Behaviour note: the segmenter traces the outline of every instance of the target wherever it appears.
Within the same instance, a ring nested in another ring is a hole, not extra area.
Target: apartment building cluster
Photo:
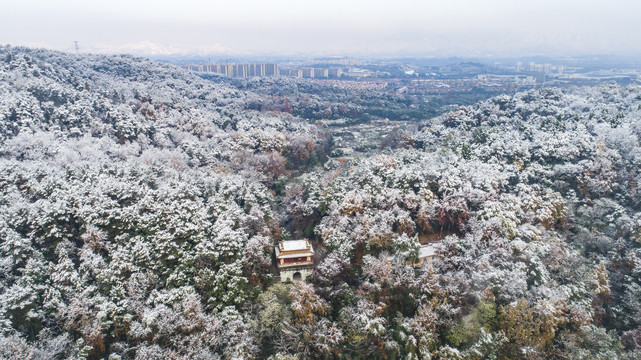
[[[339,78],[343,75],[343,70],[340,68],[282,68],[281,71],[281,75],[299,78],[314,78],[318,79]]]
[[[275,76],[280,74],[280,73],[277,63],[227,63],[225,64],[196,64],[186,65],[185,68],[192,71],[201,72],[208,72],[233,77],[271,76]]]
[[[285,67],[281,68],[275,63],[223,63],[221,64],[192,64],[183,66],[187,69],[192,71],[218,74],[230,77],[234,77],[273,76],[280,75],[298,78],[321,79],[337,79],[342,77],[359,78],[373,76],[369,70],[351,67],[346,70],[340,67]]]
[[[526,70],[530,72],[538,72],[548,74],[553,73],[563,74],[565,70],[565,66],[561,65],[553,65],[548,63],[546,64],[541,64],[533,62],[529,62],[526,67],[523,63],[519,61],[516,65],[516,71],[521,72]]]

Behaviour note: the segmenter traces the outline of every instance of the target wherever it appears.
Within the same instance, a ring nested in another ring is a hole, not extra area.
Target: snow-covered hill
[[[469,359],[639,359],[641,351],[641,87],[607,84],[596,88],[536,90],[493,98],[420,123],[363,157],[327,159],[332,141],[326,129],[291,115],[299,102],[322,118],[318,99],[332,98],[332,107],[348,111],[353,99],[383,95],[373,91],[354,96],[347,90],[314,98],[305,93],[325,90],[294,79],[249,79],[241,91],[237,81],[207,80],[176,67],[130,56],[83,55],[3,46],[0,50],[0,359],[298,359],[302,358]],[[292,235],[287,231],[309,237],[316,251],[315,272],[309,283],[274,284],[272,260],[273,244]],[[421,244],[430,242],[435,258],[418,267]],[[292,91],[297,96],[292,105],[287,97]]]

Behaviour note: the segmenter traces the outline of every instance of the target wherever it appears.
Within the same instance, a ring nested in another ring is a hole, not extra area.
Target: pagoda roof
[[[282,241],[280,242],[280,246],[283,251],[288,251],[307,250],[312,245],[305,239],[302,239],[298,240],[288,240]]]
[[[288,258],[309,257],[314,256],[314,251],[313,247],[309,241],[305,239],[299,240],[285,240],[280,242],[279,245],[275,246],[275,254],[277,258],[282,259]]]

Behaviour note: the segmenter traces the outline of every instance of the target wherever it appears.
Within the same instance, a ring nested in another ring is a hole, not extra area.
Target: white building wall
[[[297,272],[301,274],[301,280],[306,281],[308,277],[312,275],[313,273],[313,269],[309,268],[295,269],[281,268],[280,270],[280,274],[281,282],[292,282],[294,277],[294,276]]]

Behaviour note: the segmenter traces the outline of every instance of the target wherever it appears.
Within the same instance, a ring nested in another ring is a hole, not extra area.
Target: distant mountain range
[[[84,52],[106,54],[130,54],[140,56],[201,56],[214,55],[243,56],[252,55],[251,52],[236,49],[220,44],[192,46],[176,46],[166,45],[146,40],[139,42],[119,45],[103,44],[97,44],[87,47],[80,46],[80,51]]]

